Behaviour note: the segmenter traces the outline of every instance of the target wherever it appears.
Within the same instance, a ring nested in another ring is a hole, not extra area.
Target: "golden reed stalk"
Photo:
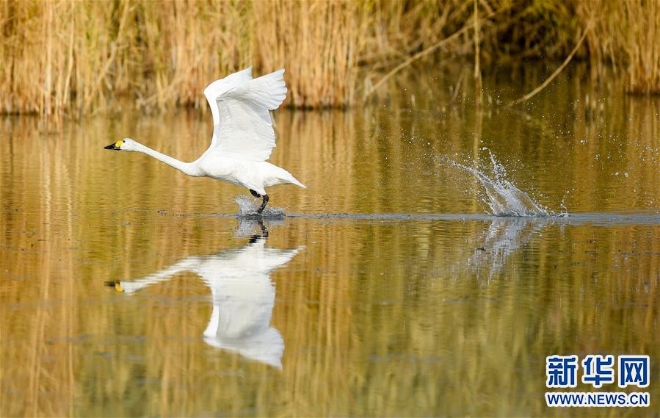
[[[636,94],[660,94],[660,51],[657,45],[660,40],[660,3],[654,0],[645,0],[613,2],[603,0],[595,2],[578,3],[577,11],[580,18],[595,23],[595,31],[586,38],[592,55],[592,61],[599,62],[608,61],[622,66],[626,68],[627,91]],[[604,38],[604,34],[610,35]]]
[[[348,107],[360,99],[358,92],[380,76],[378,70],[395,66],[466,28],[465,34],[443,44],[442,51],[452,57],[480,52],[481,67],[530,58],[564,59],[575,43],[575,34],[590,23],[594,26],[579,57],[589,56],[595,68],[606,62],[626,68],[629,93],[660,93],[660,53],[653,47],[660,39],[660,5],[656,1],[634,0],[622,2],[600,0],[531,2],[523,0],[482,0],[476,4],[459,0],[401,1],[368,0],[361,2],[347,0],[198,1],[109,0],[103,1],[49,0],[0,0],[0,113],[33,113],[43,115],[83,115],[101,111],[122,109],[126,99],[144,110],[161,110],[179,106],[205,107],[201,91],[209,81],[252,64],[257,74],[286,66],[290,92],[287,105],[305,108]],[[481,34],[470,33],[477,26]]]

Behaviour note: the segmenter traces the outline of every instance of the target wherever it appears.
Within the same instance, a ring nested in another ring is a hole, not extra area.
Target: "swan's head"
[[[130,138],[125,138],[114,143],[104,147],[106,149],[115,150],[120,151],[118,150],[129,151],[135,151],[138,149],[138,145],[136,141]]]

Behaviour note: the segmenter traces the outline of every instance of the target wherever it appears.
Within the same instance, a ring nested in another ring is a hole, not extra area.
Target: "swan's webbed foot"
[[[261,196],[260,194],[255,191],[251,189],[249,189],[249,191],[253,197],[258,198],[262,197]]]

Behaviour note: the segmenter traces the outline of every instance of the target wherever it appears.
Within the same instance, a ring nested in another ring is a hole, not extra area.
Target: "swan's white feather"
[[[219,131],[219,123],[220,123],[216,98],[231,89],[252,79],[251,70],[252,72],[252,67],[248,67],[248,68],[229,75],[224,78],[215,81],[209,84],[204,90],[204,94],[208,102],[213,116],[214,132],[211,147],[213,147],[217,141],[215,133]]]
[[[250,68],[216,81],[207,87],[205,94],[213,112],[214,122],[214,132],[211,145],[207,153],[217,153],[225,157],[253,161],[265,161],[270,157],[272,150],[275,146],[275,135],[269,110],[277,109],[286,97],[287,90],[283,77],[284,69],[254,79],[250,77]],[[214,104],[210,101],[215,95]]]

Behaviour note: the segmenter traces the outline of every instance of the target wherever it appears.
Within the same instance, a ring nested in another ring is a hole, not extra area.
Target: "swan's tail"
[[[282,168],[269,163],[263,167],[262,175],[266,180],[263,185],[263,188],[277,185],[288,184],[293,184],[305,189],[307,187],[299,181],[288,171]],[[250,189],[256,190],[259,194],[263,194],[260,190],[260,185],[255,184],[256,188],[249,186],[249,182],[245,184]]]
[[[278,176],[276,177],[279,177],[279,184],[293,184],[298,186],[302,188],[306,188],[306,186],[299,181],[289,172],[288,171],[276,166],[279,170],[281,170]]]
[[[290,183],[306,189],[306,186],[299,181],[292,175],[290,177]]]

